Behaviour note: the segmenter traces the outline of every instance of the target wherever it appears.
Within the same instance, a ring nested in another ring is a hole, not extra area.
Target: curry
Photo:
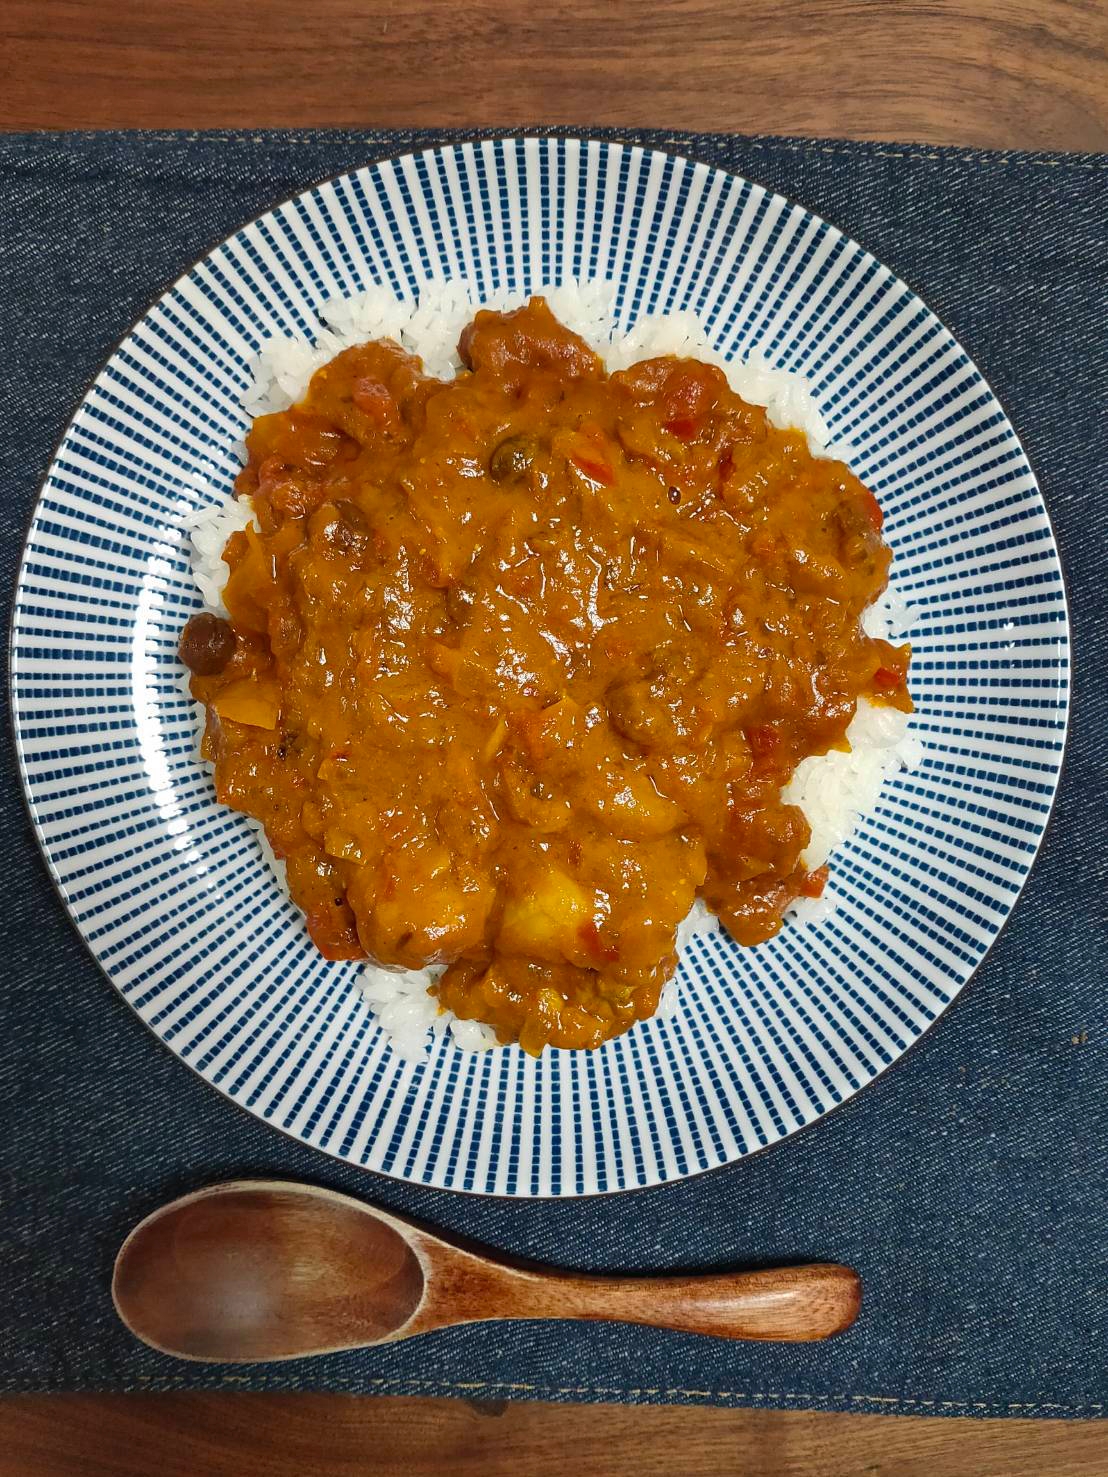
[[[236,493],[252,500],[257,524],[227,542],[226,621],[207,614],[188,622],[180,648],[208,717],[204,742],[221,802],[261,820],[321,954],[403,967],[447,966],[436,987],[441,1004],[529,1050],[594,1047],[651,1014],[676,965],[675,930],[700,896],[742,945],[770,939],[791,901],[824,885],[800,860],[810,835],[802,811],[781,802],[782,788],[801,759],[842,745],[860,696],[908,709],[908,649],[864,636],[859,617],[885,587],[890,559],[877,500],[842,463],[813,457],[801,433],[772,428],[763,410],[739,399],[718,367],[663,357],[615,374],[537,298],[515,313],[479,312],[458,345],[464,371],[445,383],[390,341],[349,348],[317,372],[299,405],[255,420]]]

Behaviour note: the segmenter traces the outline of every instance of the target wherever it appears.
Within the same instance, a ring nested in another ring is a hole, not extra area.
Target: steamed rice
[[[380,286],[351,298],[331,300],[320,309],[323,326],[315,343],[278,337],[264,343],[252,366],[253,377],[242,404],[251,417],[286,408],[304,395],[313,373],[345,348],[376,338],[390,338],[421,358],[429,374],[448,379],[461,367],[455,351],[459,336],[478,306],[506,310],[524,305],[526,294],[499,292],[477,302],[466,283],[428,283],[416,298],[401,300]],[[595,281],[541,288],[556,316],[602,354],[610,371],[665,353],[694,358],[721,366],[734,390],[749,402],[764,406],[774,426],[803,430],[813,455],[850,461],[850,447],[833,444],[804,376],[775,368],[755,352],[742,362],[727,360],[710,345],[701,321],[690,310],[642,318],[626,333],[615,324],[613,285]],[[805,811],[813,835],[802,861],[810,869],[818,868],[876,806],[886,777],[919,764],[921,745],[908,733],[909,715],[862,701],[847,734],[851,750],[807,758],[797,768],[782,796]],[[443,1012],[428,991],[443,969],[393,970],[369,963],[355,977],[359,993],[403,1059],[424,1062],[431,1040],[448,1033],[460,1049],[477,1052],[498,1045],[492,1027]],[[228,574],[221,555],[228,537],[252,521],[248,502],[230,497],[201,509],[189,520],[193,572],[206,607],[223,616],[222,590]],[[913,614],[891,589],[865,616],[866,634],[899,638],[910,628]],[[816,924],[835,911],[832,887],[819,899],[798,898],[786,915],[795,924]],[[719,928],[715,917],[698,901],[678,930],[678,953],[684,953],[693,937]],[[286,894],[284,866],[274,855],[259,824],[251,821],[267,863]],[[666,985],[656,1014],[665,1019],[678,1009],[678,980]]]

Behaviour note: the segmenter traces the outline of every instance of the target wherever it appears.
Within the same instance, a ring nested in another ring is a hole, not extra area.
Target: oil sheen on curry
[[[813,458],[801,433],[777,430],[730,389],[721,370],[689,359],[656,358],[615,374],[537,298],[516,313],[479,312],[458,345],[465,370],[445,383],[390,341],[350,348],[317,372],[298,406],[254,421],[237,495],[252,499],[258,526],[228,540],[227,622],[205,614],[188,622],[180,649],[208,715],[203,754],[213,761],[219,800],[262,821],[318,950],[329,960],[373,959],[386,966],[448,965],[436,987],[441,1004],[529,1050],[594,1047],[651,1014],[676,967],[675,930],[699,896],[744,946],[771,938],[793,898],[820,893],[825,878],[800,863],[810,832],[800,809],[783,804],[780,791],[801,759],[842,745],[860,695],[908,710],[908,649],[865,637],[858,618],[885,587],[890,559],[875,498],[841,462]]]

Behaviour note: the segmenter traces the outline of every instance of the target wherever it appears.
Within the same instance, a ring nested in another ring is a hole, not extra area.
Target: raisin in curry
[[[255,420],[236,493],[252,500],[257,522],[226,546],[228,622],[198,615],[187,626],[180,649],[208,715],[203,753],[214,762],[219,800],[262,821],[321,954],[412,968],[444,963],[437,996],[460,1017],[479,1019],[528,1050],[593,1047],[651,1014],[676,965],[675,932],[699,896],[743,945],[770,939],[790,901],[823,885],[801,862],[810,829],[780,792],[800,760],[842,744],[860,696],[906,708],[908,649],[865,637],[858,617],[885,587],[889,560],[876,499],[840,462],[813,458],[801,433],[776,429],[731,390],[718,367],[663,357],[615,374],[537,298],[516,313],[479,313],[458,346],[465,369],[450,383],[425,376],[421,363],[388,341],[350,348],[317,372],[299,405]]]

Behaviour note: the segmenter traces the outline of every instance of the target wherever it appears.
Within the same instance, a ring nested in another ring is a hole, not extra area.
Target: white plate
[[[929,310],[866,251],[808,212],[738,177],[637,147],[557,139],[461,144],[380,164],[319,186],[242,229],[185,275],[141,320],[101,372],[67,431],[39,498],[20,577],[12,646],[13,701],[23,773],[40,842],[75,922],[112,982],[167,1046],[217,1088],[261,1118],[334,1155],[420,1184],[520,1196],[585,1194],[653,1184],[733,1161],[792,1132],[844,1101],[902,1054],[961,989],[1004,923],[1037,851],[1056,785],[1068,706],[1068,638],[1063,586],[1048,517],[1016,436],[980,373]],[[244,819],[219,808],[198,764],[174,646],[198,600],[187,566],[185,517],[229,489],[251,354],[272,333],[314,334],[322,301],[381,282],[408,296],[426,278],[467,278],[481,291],[558,280],[567,275],[615,281],[622,323],[646,311],[695,306],[729,355],[757,348],[775,364],[807,374],[832,432],[855,446],[854,467],[884,505],[898,589],[917,607],[912,682],[926,762],[885,786],[879,811],[832,859],[839,910],[830,921],[742,951],[721,934],[697,941],[674,1019],[643,1023],[595,1053],[548,1052],[537,1062],[514,1047],[473,1057],[438,1039],[425,1067],[399,1062],[350,983],[356,966],[323,963],[265,869]]]

